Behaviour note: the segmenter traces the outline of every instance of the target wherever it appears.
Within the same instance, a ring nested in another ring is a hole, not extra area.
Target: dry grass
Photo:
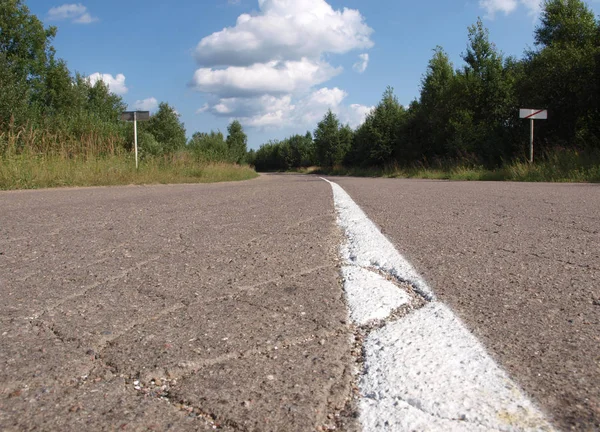
[[[77,137],[64,133],[42,130],[29,126],[0,133],[0,190],[77,186],[94,186],[136,184],[199,183],[245,180],[257,177],[256,172],[249,167],[226,163],[209,163],[199,160],[189,152],[185,151],[172,155],[148,158],[141,160],[139,170],[135,170],[135,161],[132,154],[124,150],[121,135],[102,132],[97,132],[90,128]]]
[[[513,181],[536,182],[600,182],[600,156],[596,154],[587,154],[570,150],[556,150],[545,155],[532,165],[524,161],[517,161],[493,170],[482,167],[461,165],[457,163],[450,163],[433,167],[418,166],[407,168],[396,165],[390,165],[383,168],[350,168],[339,166],[328,169],[313,167],[302,171],[305,173],[322,174],[342,176],[373,177],[403,178],[436,179],[474,181]]]
[[[223,163],[203,164],[186,158],[170,161],[159,158],[146,160],[141,163],[139,170],[135,170],[135,162],[131,156],[114,156],[91,158],[73,158],[67,159],[57,156],[39,156],[35,157],[21,155],[8,158],[0,159],[0,190],[56,187],[143,184],[191,183],[203,183],[244,180],[256,177],[256,172],[249,167]]]

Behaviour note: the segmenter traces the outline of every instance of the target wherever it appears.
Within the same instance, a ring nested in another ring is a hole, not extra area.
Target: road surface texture
[[[330,186],[319,178],[262,176],[258,180],[226,184],[67,189],[0,193],[0,430],[219,430],[303,431],[330,428],[352,394],[351,330],[339,280],[338,250],[339,238]],[[353,428],[357,423],[349,417],[342,427]]]
[[[380,179],[330,178],[343,188],[425,278],[440,300],[450,306],[487,348],[490,353],[537,402],[562,430],[600,431],[600,185],[492,183]]]

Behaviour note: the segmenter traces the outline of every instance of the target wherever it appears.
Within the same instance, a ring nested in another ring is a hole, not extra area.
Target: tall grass
[[[50,187],[172,183],[202,183],[251,179],[257,176],[256,172],[249,167],[226,163],[210,162],[202,160],[188,151],[162,156],[146,157],[141,160],[139,170],[135,170],[135,162],[133,154],[125,149],[122,134],[112,133],[92,127],[82,128],[79,135],[75,135],[60,128],[54,130],[29,125],[21,128],[9,127],[8,131],[0,132],[0,189],[25,189]]]
[[[396,164],[388,165],[382,168],[350,168],[339,166],[327,169],[315,167],[302,171],[306,173],[317,173],[330,175],[368,177],[408,178],[486,181],[558,182],[600,182],[600,151],[578,151],[567,149],[555,149],[546,153],[533,164],[526,161],[514,161],[496,169],[487,169],[481,166],[469,164],[463,164],[459,161],[438,163],[429,165],[421,164],[410,167],[402,167]]]

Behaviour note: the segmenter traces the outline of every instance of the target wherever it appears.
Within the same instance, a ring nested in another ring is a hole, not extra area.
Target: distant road
[[[350,325],[340,281],[340,231],[337,225],[331,186],[316,176],[265,175],[256,180],[225,184],[63,189],[0,193],[0,430],[154,429],[159,430],[357,430],[355,392],[351,376],[361,349],[350,342],[357,329]],[[440,300],[450,306],[507,372],[563,430],[598,430],[600,423],[600,185],[583,185],[443,182],[439,181],[334,178],[423,276]]]
[[[558,426],[566,430],[600,430],[600,184],[551,184],[456,182],[417,180],[329,178],[343,187],[425,278],[439,298],[453,309],[507,371],[535,399]]]

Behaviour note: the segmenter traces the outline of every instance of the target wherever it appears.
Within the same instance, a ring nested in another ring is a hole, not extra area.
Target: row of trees
[[[353,131],[342,124],[330,110],[316,128],[313,143],[305,143],[311,158],[298,162],[281,156],[288,153],[289,140],[267,143],[253,155],[258,169],[286,169],[290,166],[321,165],[379,166],[392,162],[406,165],[442,161],[481,164],[492,167],[527,156],[529,125],[519,118],[519,108],[545,108],[549,110],[549,119],[536,127],[537,148],[541,151],[563,148],[592,152],[600,152],[600,25],[589,7],[580,0],[546,0],[543,5],[540,23],[535,30],[535,49],[528,49],[522,58],[505,57],[490,40],[488,31],[480,20],[468,28],[468,47],[462,55],[464,64],[456,69],[441,46],[435,49],[421,83],[420,97],[407,107],[401,106],[390,87],[385,91],[381,100],[362,125]]]
[[[133,128],[131,124],[119,121],[120,115],[127,107],[122,98],[110,91],[102,80],[92,84],[89,79],[79,74],[71,74],[64,60],[57,58],[52,42],[58,30],[54,27],[44,28],[43,23],[31,13],[22,0],[1,0],[0,5],[0,156],[8,152],[41,152],[66,151],[69,156],[76,153],[97,154],[130,150],[133,142]],[[175,108],[163,101],[148,122],[139,122],[139,144],[142,157],[157,156],[183,151],[191,151],[198,159],[240,163],[245,162],[247,139],[240,123],[235,121],[229,125],[227,139],[220,132],[207,134],[196,133],[188,143],[184,126]]]

